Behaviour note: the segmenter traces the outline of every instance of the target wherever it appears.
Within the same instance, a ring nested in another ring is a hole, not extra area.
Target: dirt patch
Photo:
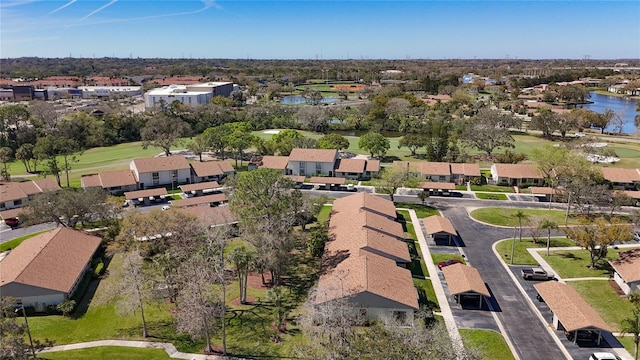
[[[262,284],[261,274],[257,273],[250,273],[248,276],[247,285],[252,288],[255,289],[263,290],[267,290],[270,286],[271,280],[270,275],[268,272],[264,274],[265,281],[267,285],[266,286]]]
[[[245,304],[241,304],[240,302],[240,298],[236,298],[230,301],[231,305],[235,306],[244,305],[250,305],[254,303],[256,299],[252,297],[247,296]]]

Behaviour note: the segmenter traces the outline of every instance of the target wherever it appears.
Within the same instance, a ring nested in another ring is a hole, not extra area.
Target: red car
[[[9,219],[5,219],[4,221],[6,225],[11,227],[14,228],[19,226],[20,224],[20,222],[18,218],[7,218]]]
[[[459,263],[463,264],[464,263],[460,260],[454,259],[449,259],[451,260],[442,261],[437,264],[439,269],[441,269],[444,267],[455,264]]]

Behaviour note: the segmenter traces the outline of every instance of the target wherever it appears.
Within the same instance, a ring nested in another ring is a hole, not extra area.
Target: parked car
[[[5,224],[10,227],[14,228],[19,226],[20,224],[20,220],[17,218],[6,218],[8,219],[4,219]]]
[[[620,360],[622,359],[618,356],[612,353],[608,352],[595,352],[597,353],[592,353],[589,358],[589,360]]]
[[[456,259],[450,259],[448,260],[439,262],[437,265],[439,269],[442,269],[444,267],[455,264],[460,263],[464,263],[460,260]]]
[[[598,332],[590,330],[575,330],[577,331],[569,332],[565,332],[565,335],[568,340],[573,341],[577,335],[577,342],[596,342],[599,336]]]
[[[521,270],[521,275],[523,279],[528,280],[550,280],[554,279],[554,275],[547,272],[544,269],[540,268],[525,268]]]

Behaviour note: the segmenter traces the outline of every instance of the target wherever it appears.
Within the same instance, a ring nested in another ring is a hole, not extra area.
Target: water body
[[[624,119],[624,124],[622,130],[623,133],[632,134],[636,133],[638,130],[635,123],[635,116],[637,115],[636,108],[639,101],[638,99],[631,99],[624,97],[602,95],[594,92],[590,92],[590,98],[588,99],[594,103],[589,104],[579,105],[580,107],[600,113],[604,113],[605,109],[611,109]],[[614,131],[613,127],[606,127],[606,131]]]
[[[283,104],[291,105],[292,104],[303,104],[307,103],[307,98],[306,100],[303,96],[297,95],[289,95],[283,97],[280,102]],[[328,98],[324,98],[319,102],[322,103],[334,103],[338,101],[338,98],[330,97],[326,97]]]

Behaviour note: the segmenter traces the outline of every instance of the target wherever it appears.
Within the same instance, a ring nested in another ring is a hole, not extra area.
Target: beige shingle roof
[[[32,181],[22,182],[11,182],[0,184],[0,201],[8,201],[24,199],[31,195],[48,191],[56,191],[61,189],[55,180],[51,178],[47,178],[45,179],[40,179]]]
[[[444,232],[455,236],[457,233],[451,222],[447,219],[441,216],[435,215],[423,219],[423,223],[425,227],[427,232],[429,235]]]
[[[2,270],[0,274],[0,287],[13,282],[68,293],[101,243],[101,238],[76,230],[61,227],[36,236],[26,240],[7,255],[1,262]]]
[[[294,148],[291,152],[289,156],[289,161],[316,162],[333,163],[337,156],[337,150],[333,149],[312,149]]]
[[[120,186],[125,186],[136,185],[137,181],[132,170],[123,170],[119,171],[102,172],[97,174],[82,176],[81,180],[83,188],[99,186],[103,188],[108,188]]]
[[[191,167],[192,167],[196,176],[201,177],[214,176],[218,176],[222,175],[226,173],[231,173],[235,171],[228,161],[204,161],[202,162],[195,162],[191,163]]]
[[[266,168],[270,169],[283,170],[287,168],[289,157],[287,156],[263,156],[259,166],[261,168]]]
[[[549,281],[547,282],[535,284],[534,287],[544,300],[549,307],[558,318],[565,328],[569,332],[581,329],[591,328],[595,328],[607,331],[611,331],[611,329],[592,307],[580,296],[578,292],[569,285],[555,281]]]
[[[373,159],[369,159],[368,161],[367,159],[366,167],[365,171],[370,172],[379,172],[380,170],[380,160]]]
[[[348,214],[343,212],[333,216],[330,221],[336,224],[340,223],[344,225],[344,231],[356,231],[361,228],[368,228],[377,231],[382,232],[399,239],[404,239],[404,232],[401,224],[395,221],[391,220],[386,216],[367,211],[358,211],[360,212]]]
[[[421,182],[419,186],[423,189],[438,190],[455,190],[455,184],[453,183],[441,182]]]
[[[154,196],[158,196],[167,195],[167,191],[166,188],[153,188],[155,189],[150,189],[142,190],[127,192],[124,193],[126,199],[128,200],[149,197]]]
[[[531,164],[500,164],[498,163],[493,165],[495,168],[496,172],[499,177],[514,179],[528,178],[529,179],[542,179],[543,177],[535,166]]]
[[[462,264],[454,264],[442,268],[442,271],[448,286],[450,293],[454,295],[471,292],[483,295],[489,297],[491,295],[479,273],[476,269],[470,266]]]
[[[227,201],[227,196],[223,193],[216,194],[208,195],[178,200],[171,200],[171,205],[177,207],[183,207],[192,206],[210,203],[215,203]]]
[[[333,212],[336,213],[349,213],[347,214],[355,213],[362,209],[383,214],[392,218],[396,218],[396,210],[395,206],[392,202],[381,197],[364,192],[359,193],[342,198],[336,199],[333,204]]]
[[[324,177],[317,176],[313,177],[310,177],[309,181],[310,183],[319,184],[323,184],[340,185],[345,184],[346,180],[345,178],[337,177]]]
[[[28,196],[17,183],[9,183],[0,185],[0,198],[3,202],[16,200],[23,199],[27,198]]]
[[[473,176],[477,177],[481,176],[479,164],[471,163],[451,163],[451,172],[452,174],[468,176]]]
[[[407,244],[403,241],[386,233],[367,228],[354,230],[349,224],[339,220],[334,216],[330,222],[329,229],[329,241],[326,243],[325,250],[328,255],[335,254],[346,251],[354,255],[358,254],[359,249],[364,249],[398,261],[411,262]]]
[[[353,173],[364,173],[367,161],[368,160],[362,159],[339,159],[337,167],[335,170],[336,172]]]
[[[627,283],[631,282],[640,281],[640,249],[634,249],[629,251],[619,252],[617,260],[609,261],[609,263],[613,268],[622,278]]]
[[[602,170],[603,178],[610,182],[621,183],[629,183],[640,182],[640,172],[636,169],[615,168],[609,167],[604,167],[600,170]]]
[[[166,171],[186,169],[189,169],[189,164],[184,156],[173,155],[175,156],[164,157],[144,158],[135,159],[132,161],[139,173],[144,173]]]

